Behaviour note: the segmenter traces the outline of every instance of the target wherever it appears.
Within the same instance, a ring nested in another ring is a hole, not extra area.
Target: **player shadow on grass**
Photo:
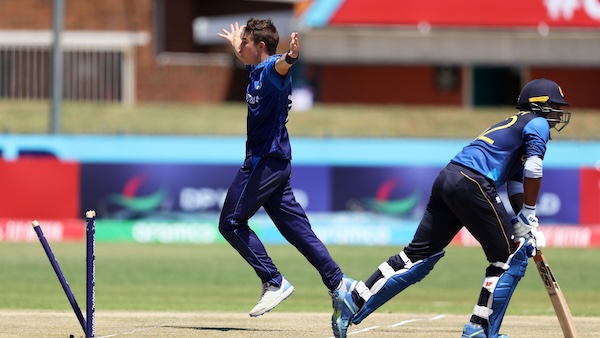
[[[211,327],[191,326],[162,326],[160,327],[179,329],[184,329],[204,331],[219,331],[223,332],[234,331],[246,331],[250,332],[255,331],[266,332],[264,331],[275,332],[281,331],[283,330],[265,329],[242,328],[236,327]]]

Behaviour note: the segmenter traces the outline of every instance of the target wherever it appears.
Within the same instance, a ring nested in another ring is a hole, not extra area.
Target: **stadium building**
[[[265,1],[231,0],[220,2],[188,0],[109,0],[101,1],[65,0],[62,41],[64,53],[64,95],[66,99],[81,101],[115,101],[131,104],[138,102],[222,102],[242,99],[247,75],[245,69],[234,57],[228,45],[215,35],[234,21],[242,23],[252,16],[273,18],[281,33],[280,52],[285,52],[288,33],[297,29],[301,34],[301,62],[295,69],[295,83],[299,93],[308,93],[308,100],[325,103],[363,103],[461,106],[465,107],[513,105],[520,87],[532,78],[547,77],[561,84],[572,105],[579,108],[600,108],[600,101],[596,100],[597,81],[600,77],[600,2],[596,0],[534,0],[525,2],[514,0],[475,2],[467,0],[448,1],[438,0],[407,1],[393,0],[295,0]],[[0,100],[47,99],[53,24],[53,1],[25,0],[3,0],[0,7]]]

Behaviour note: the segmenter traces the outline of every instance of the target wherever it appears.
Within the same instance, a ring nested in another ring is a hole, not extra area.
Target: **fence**
[[[71,101],[98,102],[118,102],[130,105],[135,103],[135,46],[146,44],[149,38],[147,33],[113,32],[65,32],[62,36],[63,62],[63,99]],[[52,33],[48,31],[0,31],[0,100],[43,100],[49,98],[51,82],[51,54]]]

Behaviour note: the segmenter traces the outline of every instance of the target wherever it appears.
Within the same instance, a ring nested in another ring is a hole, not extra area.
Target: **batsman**
[[[518,113],[488,128],[460,151],[440,172],[433,184],[428,204],[412,241],[400,252],[379,265],[373,274],[364,282],[353,283],[353,289],[340,295],[346,301],[340,302],[341,322],[344,326],[339,336],[345,337],[348,326],[361,323],[365,318],[403,290],[424,278],[444,255],[444,249],[464,226],[481,245],[489,263],[484,276],[481,290],[469,322],[463,327],[462,338],[486,338],[507,337],[499,332],[508,305],[515,288],[525,272],[529,257],[533,257],[537,249],[544,248],[546,241],[544,235],[538,228],[538,220],[536,216],[536,203],[542,181],[544,157],[552,128],[561,131],[570,121],[571,113],[560,108],[569,105],[565,100],[561,87],[553,81],[541,78],[527,83],[522,89],[517,101]],[[498,194],[500,187],[506,187],[511,207],[517,217],[511,217]]]

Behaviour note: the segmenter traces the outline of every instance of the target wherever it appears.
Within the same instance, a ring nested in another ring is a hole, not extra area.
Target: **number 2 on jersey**
[[[478,139],[486,142],[490,144],[494,144],[495,141],[488,135],[492,133],[495,131],[507,128],[515,124],[518,119],[519,116],[522,116],[530,112],[519,112],[519,113],[510,117],[505,120],[505,124],[500,125],[492,128],[490,128],[485,131],[476,138],[476,140]]]

